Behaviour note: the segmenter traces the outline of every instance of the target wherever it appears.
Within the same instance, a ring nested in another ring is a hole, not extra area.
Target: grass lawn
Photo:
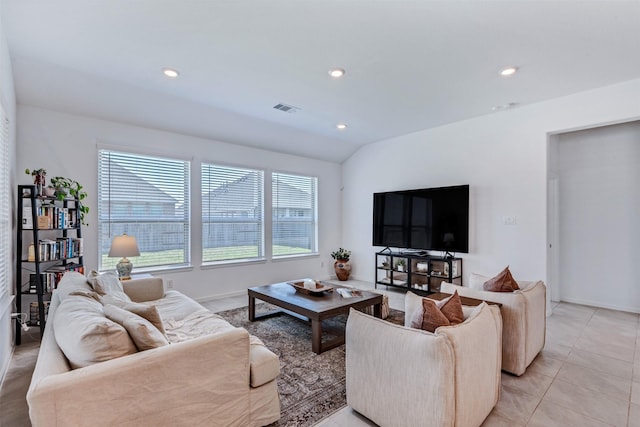
[[[234,247],[212,248],[205,248],[203,252],[203,258],[206,262],[210,262],[241,259],[250,259],[258,257],[258,248],[253,246],[232,246]],[[184,258],[184,250],[178,249],[170,250],[151,252],[146,252],[137,257],[129,258],[136,268],[148,267],[175,263],[178,264],[183,262]],[[310,249],[286,246],[277,245],[273,247],[273,256],[280,256],[306,254],[311,253]],[[114,269],[120,258],[111,258],[104,254],[102,255],[102,270]]]

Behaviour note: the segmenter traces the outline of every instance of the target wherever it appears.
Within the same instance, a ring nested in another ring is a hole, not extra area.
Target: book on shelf
[[[45,261],[58,260],[78,257],[83,255],[83,240],[79,237],[60,237],[54,240],[48,239],[40,239],[38,246],[39,261]]]
[[[40,273],[42,286],[43,286],[43,292],[48,293],[52,293],[57,287],[64,274],[68,271],[74,271],[84,275],[84,267],[79,264],[72,263],[72,264],[54,266],[50,267],[42,273]],[[37,273],[31,273],[29,279],[29,286],[28,293],[37,294]]]

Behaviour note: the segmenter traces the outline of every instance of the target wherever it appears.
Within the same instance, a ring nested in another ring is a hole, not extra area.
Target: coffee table
[[[249,304],[249,320],[254,321],[282,314],[296,314],[302,316],[311,322],[312,336],[312,351],[318,354],[341,345],[345,342],[344,329],[335,339],[322,343],[322,321],[343,314],[348,314],[350,308],[362,309],[374,305],[374,317],[381,318],[381,307],[383,298],[381,294],[361,290],[361,296],[356,296],[349,298],[344,298],[334,291],[327,292],[317,295],[308,295],[296,291],[294,287],[285,282],[249,288],[248,292]],[[255,302],[256,298],[279,307],[284,310],[275,310],[265,314],[255,315]],[[334,289],[344,287],[331,285]]]

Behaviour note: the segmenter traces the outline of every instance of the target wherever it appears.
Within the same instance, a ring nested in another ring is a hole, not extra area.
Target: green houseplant
[[[352,252],[342,248],[338,248],[340,249],[331,253],[332,258],[337,260],[348,261],[350,257],[351,253]]]
[[[83,201],[88,195],[81,184],[75,180],[65,177],[57,176],[52,178],[51,179],[51,184],[56,190],[55,194],[58,200],[63,200],[69,196],[78,200],[78,210],[80,214],[80,220],[83,225],[88,225],[85,221],[85,216],[89,211],[89,207],[84,204]]]

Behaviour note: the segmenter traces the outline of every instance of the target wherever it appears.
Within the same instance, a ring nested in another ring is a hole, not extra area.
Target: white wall
[[[10,171],[10,181],[15,183],[15,171],[14,167],[15,163],[16,108],[15,93],[12,72],[11,63],[2,24],[0,19],[0,101],[10,121],[10,126],[9,130],[10,138],[10,144],[9,151],[10,159],[9,163]],[[13,324],[10,317],[13,305],[13,299],[0,299],[0,382],[2,381],[8,365],[13,348]],[[15,206],[15,196],[14,191],[11,191],[12,197],[12,206]],[[12,277],[8,287],[12,290],[13,284],[13,279]],[[11,184],[11,188],[15,187]]]
[[[559,230],[560,300],[630,311],[640,312],[640,289],[637,285],[640,269],[640,168],[640,121],[557,135],[559,187]]]
[[[363,147],[343,164],[343,246],[353,251],[354,277],[372,282],[374,273],[374,253],[378,248],[371,247],[372,211],[372,192],[463,184],[470,184],[470,253],[461,255],[464,259],[464,280],[467,284],[469,273],[474,272],[493,275],[509,264],[516,279],[547,279],[546,193],[547,179],[547,141],[549,133],[640,117],[640,79],[628,82],[480,117],[410,134]],[[503,216],[516,216],[517,225],[503,225]]]
[[[96,268],[98,259],[97,232],[97,144],[105,144],[157,155],[192,158],[192,195],[200,195],[199,169],[202,161],[217,162],[318,176],[319,194],[319,256],[215,268],[201,268],[199,264],[201,223],[198,206],[194,199],[192,214],[192,270],[157,274],[174,281],[174,288],[198,299],[237,293],[253,286],[302,277],[327,278],[333,273],[330,252],[339,246],[341,233],[340,222],[340,193],[341,171],[339,164],[272,152],[130,125],[74,115],[28,106],[18,105],[18,170],[44,167],[49,177],[60,175],[75,179],[85,186],[89,195],[89,226],[83,229],[85,244],[85,268]],[[31,177],[21,173],[17,179],[22,183],[30,183]]]

